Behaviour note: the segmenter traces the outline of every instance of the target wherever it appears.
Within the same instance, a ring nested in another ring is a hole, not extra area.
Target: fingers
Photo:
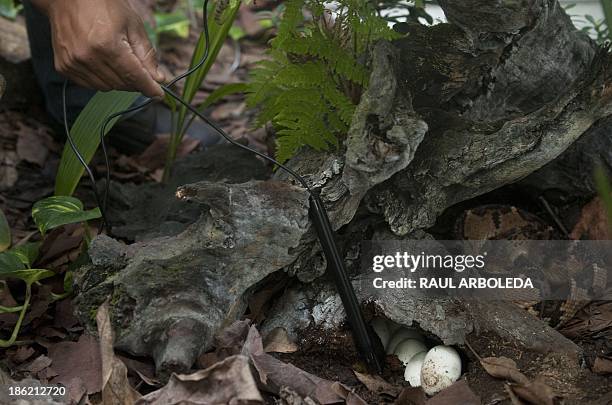
[[[117,68],[116,72],[122,77],[124,82],[133,88],[138,90],[148,97],[159,98],[163,97],[164,93],[159,83],[154,80],[151,74],[147,71],[139,58],[132,51],[130,44],[125,43],[119,60],[121,64],[116,64]]]
[[[102,91],[116,90],[139,91],[149,97],[163,97],[164,93],[160,86],[145,68],[127,41],[123,41],[120,45],[106,50],[97,49],[92,51],[82,50],[75,52],[71,55],[64,53],[56,56],[56,70],[81,86]]]
[[[91,71],[89,68],[72,58],[65,57],[61,58],[56,57],[55,63],[55,67],[58,72],[82,87],[103,91],[108,91],[113,88],[103,79],[99,77],[96,73]]]
[[[139,91],[149,97],[163,97],[164,93],[159,83],[164,81],[164,76],[158,68],[155,52],[148,39],[145,29],[137,15],[122,28],[104,27],[100,29],[86,31],[85,39],[76,41],[74,35],[68,35],[64,32],[67,26],[57,23],[53,25],[53,41],[55,53],[56,70],[70,78],[79,85],[103,91],[114,89],[132,91]]]

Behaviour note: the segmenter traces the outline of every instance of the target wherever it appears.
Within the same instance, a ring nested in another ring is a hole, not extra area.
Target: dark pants
[[[28,1],[24,1],[24,7],[33,65],[36,77],[44,96],[47,111],[56,124],[63,124],[62,87],[65,79],[55,69],[50,27],[47,17],[39,11]],[[70,125],[74,122],[79,113],[95,93],[95,91],[83,88],[69,82],[66,95],[67,101],[67,115]]]

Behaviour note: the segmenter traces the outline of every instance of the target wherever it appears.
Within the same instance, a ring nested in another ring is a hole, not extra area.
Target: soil
[[[612,390],[612,377],[594,374],[584,364],[582,368],[576,370],[575,378],[568,378],[568,368],[555,360],[538,353],[526,352],[510,346],[495,336],[470,334],[468,338],[469,344],[480,357],[507,357],[517,362],[517,368],[530,378],[542,375],[558,394],[563,397],[564,404],[575,404],[596,403]],[[346,329],[333,334],[312,328],[302,332],[302,340],[297,344],[301,348],[298,352],[287,354],[277,354],[278,358],[322,378],[341,382],[352,389],[368,403],[391,403],[395,400],[388,395],[373,393],[360,383],[352,370],[367,374],[364,363],[358,358],[351,337]],[[483,404],[512,404],[505,390],[506,381],[492,377],[480,366],[477,358],[469,349],[457,347],[463,360],[463,375],[470,387],[481,399]],[[403,367],[396,356],[390,355],[386,357],[386,367],[382,376],[388,382],[397,387],[410,387],[403,379]],[[585,359],[601,353],[601,348],[592,341],[578,342],[585,351]]]
[[[348,330],[344,330],[332,333],[314,328],[310,328],[302,333],[303,339],[297,344],[301,348],[298,352],[287,354],[278,354],[279,358],[319,377],[334,381],[340,381],[351,389],[368,403],[388,403],[393,402],[393,398],[383,394],[379,395],[368,390],[356,377],[353,370],[362,373],[368,373],[365,364],[358,358],[352,338]],[[394,386],[409,387],[408,383],[403,380],[403,368],[396,356],[388,355],[386,359],[385,367],[382,377]]]

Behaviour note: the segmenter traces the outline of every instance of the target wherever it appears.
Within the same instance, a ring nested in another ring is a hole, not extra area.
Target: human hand
[[[162,97],[164,93],[159,83],[164,81],[164,75],[158,68],[155,51],[147,36],[142,19],[133,7],[129,0],[32,0],[34,4],[48,14],[51,25],[56,70],[81,86],[103,91],[116,90],[138,91],[149,97]]]

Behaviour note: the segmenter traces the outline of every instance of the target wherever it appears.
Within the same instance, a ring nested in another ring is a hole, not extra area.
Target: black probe
[[[291,169],[265,154],[235,141],[221,128],[174,92],[170,87],[179,81],[197,71],[205,62],[208,57],[210,43],[207,16],[207,8],[209,0],[205,0],[203,8],[203,25],[205,40],[205,51],[199,63],[167,84],[161,86],[165,93],[174,99],[196,116],[209,125],[231,144],[248,151],[274,164],[298,181],[309,192],[309,215],[312,221],[327,261],[328,267],[344,306],[347,315],[347,319],[360,356],[364,359],[369,370],[378,373],[382,373],[384,366],[384,354],[380,342],[375,336],[371,327],[366,323],[356,295],[347,273],[336,243],[333,230],[327,212],[318,192],[312,189],[304,178]],[[64,125],[69,145],[88,175],[93,185],[94,194],[102,215],[103,226],[110,228],[106,212],[110,181],[110,164],[104,137],[109,124],[113,119],[141,109],[152,103],[153,99],[148,99],[140,104],[123,111],[112,114],[106,118],[100,130],[100,139],[106,167],[106,180],[103,198],[101,199],[97,190],[95,178],[92,171],[80,153],[70,134],[66,111],[66,94],[67,82],[63,82],[63,101]]]

